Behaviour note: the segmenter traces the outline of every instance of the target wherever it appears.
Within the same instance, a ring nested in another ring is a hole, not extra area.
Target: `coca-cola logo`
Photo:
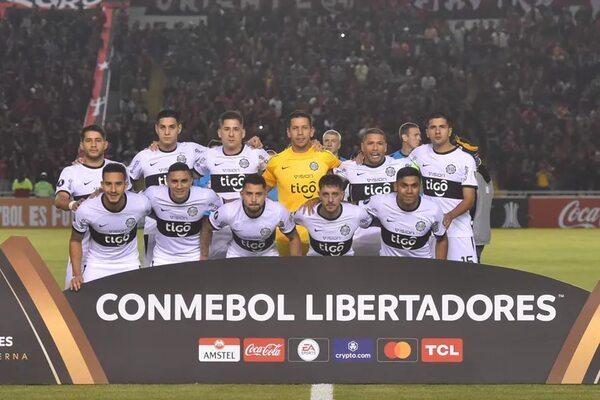
[[[282,338],[246,338],[244,341],[244,362],[285,362],[285,340]]]
[[[559,215],[558,223],[561,228],[572,228],[579,227],[592,228],[600,226],[600,207],[581,207],[579,200],[574,200],[564,206]]]

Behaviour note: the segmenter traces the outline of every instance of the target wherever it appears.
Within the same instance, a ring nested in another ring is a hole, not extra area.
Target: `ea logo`
[[[302,360],[310,362],[315,360],[319,356],[320,350],[320,346],[315,340],[311,339],[304,339],[298,344],[297,351],[298,355]]]

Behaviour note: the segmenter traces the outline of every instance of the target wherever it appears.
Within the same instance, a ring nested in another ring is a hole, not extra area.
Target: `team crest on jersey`
[[[260,233],[261,237],[266,238],[267,238],[271,235],[271,231],[270,229],[265,227],[260,230]]]
[[[130,229],[134,227],[136,224],[136,219],[134,218],[128,218],[126,221],[125,225]]]
[[[249,161],[245,158],[242,158],[239,162],[239,166],[242,168],[246,168],[250,165]]]
[[[439,224],[437,221],[433,223],[431,228],[432,232],[437,233],[439,229]]]
[[[340,229],[340,233],[344,236],[346,236],[350,234],[351,230],[349,226],[345,224]]]
[[[416,230],[421,232],[422,231],[426,228],[426,223],[422,221],[418,221],[415,226]]]
[[[319,167],[318,163],[313,161],[309,164],[309,168],[314,171],[318,170],[319,168]]]
[[[387,167],[385,171],[386,175],[391,177],[395,175],[396,172],[394,168],[390,166],[391,167]]]
[[[178,154],[177,158],[177,162],[186,163],[187,160],[185,154],[181,153],[179,154]]]
[[[59,187],[63,186],[64,182],[64,179],[60,179],[57,184],[58,188]]]
[[[193,206],[192,206],[188,208],[187,212],[190,217],[193,217],[197,215],[198,214],[198,210],[197,207]]]
[[[449,174],[454,174],[456,171],[456,166],[452,164],[449,164],[446,168],[446,172]]]

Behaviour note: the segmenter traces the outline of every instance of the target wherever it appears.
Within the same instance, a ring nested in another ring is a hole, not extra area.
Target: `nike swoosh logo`
[[[93,181],[87,181],[89,182],[84,182],[84,185],[87,185]]]
[[[432,164],[425,164],[425,163],[421,166],[426,167],[430,165]]]
[[[214,166],[219,166],[223,164],[225,162],[220,162],[222,163],[214,163]]]
[[[367,172],[362,172],[364,173],[356,173],[357,176],[360,176],[365,174]]]
[[[169,211],[168,209],[163,209],[161,206],[160,210],[164,212]]]
[[[387,218],[386,217],[386,221],[389,222],[395,222],[395,220]]]
[[[323,230],[321,229],[314,229],[315,232],[320,232]]]
[[[148,165],[153,166],[159,162],[153,162],[155,163],[151,163]]]
[[[107,226],[107,224],[99,224],[100,229],[101,228]]]
[[[289,168],[291,167],[289,166],[287,166],[283,167],[282,165],[281,169],[283,170]]]

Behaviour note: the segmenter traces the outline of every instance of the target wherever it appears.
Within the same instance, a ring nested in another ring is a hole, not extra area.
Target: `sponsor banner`
[[[20,198],[0,197],[0,228],[66,228],[71,227],[72,218],[70,212],[65,212],[54,207],[54,198]]]
[[[367,338],[337,338],[333,340],[332,360],[336,362],[371,362],[375,360],[374,351],[374,343],[373,339]]]
[[[302,257],[229,259],[140,269],[85,283],[79,292],[61,292],[46,268],[45,275],[31,265],[34,260],[44,265],[24,238],[11,238],[0,247],[0,313],[4,316],[2,328],[3,346],[16,354],[14,362],[0,362],[0,383],[102,383],[321,383],[592,383],[597,371],[594,359],[600,336],[600,284],[593,293],[546,277],[506,268],[434,260],[386,257],[313,258],[309,264]],[[352,362],[371,358],[367,368],[352,366]]]
[[[531,197],[529,200],[530,227],[541,228],[600,228],[600,197],[591,197]]]
[[[102,0],[7,0],[2,1],[8,5],[24,8],[32,8],[45,10],[49,9],[66,10],[74,10],[94,8],[98,6],[102,3]]]
[[[505,198],[502,197],[498,198],[493,198],[490,216],[490,223],[492,228],[525,228],[529,226],[528,216],[529,204],[527,197],[509,197]]]

